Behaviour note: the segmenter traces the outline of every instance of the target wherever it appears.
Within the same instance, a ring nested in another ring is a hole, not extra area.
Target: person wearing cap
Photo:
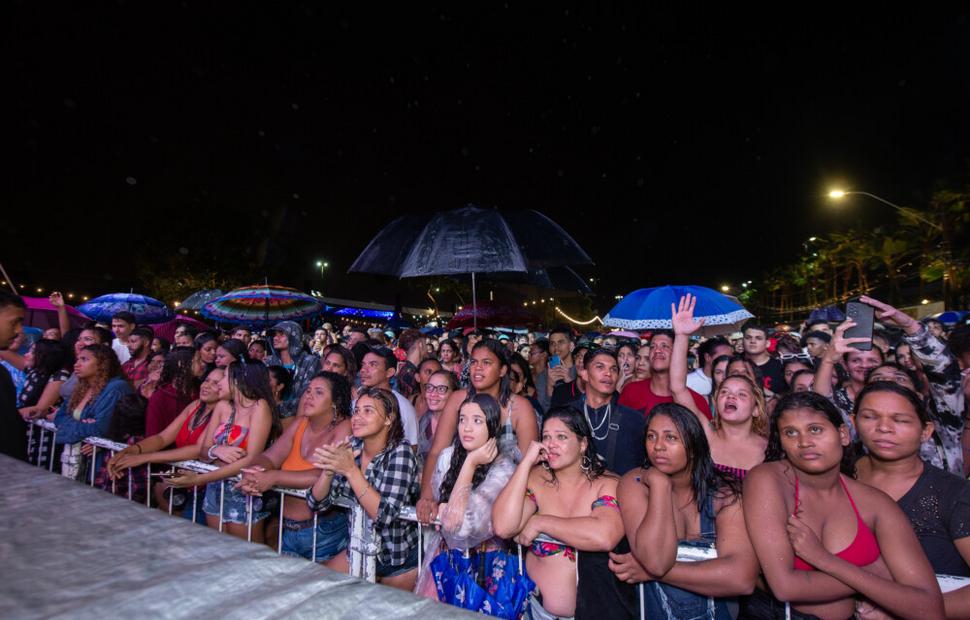
[[[267,366],[279,365],[285,368],[291,375],[292,381],[288,397],[281,402],[278,407],[281,417],[288,417],[296,414],[299,401],[313,376],[320,370],[320,358],[303,350],[303,332],[297,323],[290,321],[284,321],[275,325],[269,332],[271,340],[271,354],[265,361]]]

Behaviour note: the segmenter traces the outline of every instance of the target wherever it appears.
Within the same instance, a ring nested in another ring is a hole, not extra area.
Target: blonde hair
[[[763,390],[756,385],[748,376],[739,374],[725,376],[718,386],[719,392],[728,380],[740,380],[746,383],[750,390],[755,402],[755,411],[752,415],[752,431],[762,437],[768,437],[769,425],[767,417],[767,408]],[[714,420],[714,425],[716,429],[720,430],[721,426],[721,419],[719,414]],[[715,394],[715,403],[717,399],[717,395]]]

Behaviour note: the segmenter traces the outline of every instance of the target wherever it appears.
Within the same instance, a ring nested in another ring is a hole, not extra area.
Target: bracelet
[[[356,496],[358,502],[366,495],[368,491],[370,491],[372,487],[371,487],[369,483],[365,489],[361,494]]]
[[[209,459],[212,460],[216,460],[217,458],[218,457],[214,456],[212,452],[219,444],[214,444],[216,445],[211,446],[208,451],[207,454]]]
[[[139,455],[143,453],[143,449],[141,445],[138,443],[134,444],[133,443],[133,447],[137,447],[139,450]]]

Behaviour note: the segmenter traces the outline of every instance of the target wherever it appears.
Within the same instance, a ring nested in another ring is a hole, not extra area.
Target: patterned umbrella
[[[315,315],[322,310],[323,304],[317,299],[292,288],[274,285],[253,285],[236,289],[203,305],[201,314],[210,319],[222,322],[263,326],[270,326],[285,320],[299,320]]]
[[[203,289],[193,293],[187,297],[180,303],[179,308],[189,310],[200,310],[204,304],[224,295],[224,291],[217,289]]]
[[[712,289],[698,286],[664,286],[637,290],[625,296],[604,318],[604,325],[628,329],[671,329],[671,304],[677,304],[680,298],[689,293],[695,296],[697,301],[694,318],[705,318],[705,324],[701,331],[703,336],[711,336],[735,331],[753,315],[735,300]]]
[[[96,298],[79,306],[78,310],[92,319],[99,322],[110,322],[113,315],[123,311],[131,312],[135,317],[137,324],[152,324],[163,323],[172,319],[175,314],[162,301],[146,296],[137,294],[113,293]]]

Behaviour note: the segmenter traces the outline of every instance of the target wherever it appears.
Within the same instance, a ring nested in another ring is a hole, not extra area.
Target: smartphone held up
[[[874,307],[857,301],[849,301],[846,306],[846,317],[856,324],[844,332],[844,338],[867,338],[867,342],[852,343],[848,345],[861,351],[868,351],[872,349],[872,340],[874,325]]]

